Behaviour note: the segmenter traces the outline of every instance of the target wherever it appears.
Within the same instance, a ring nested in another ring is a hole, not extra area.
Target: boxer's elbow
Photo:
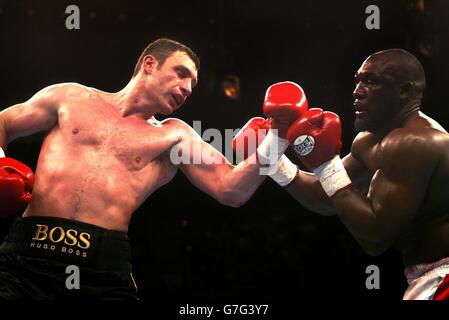
[[[217,185],[216,192],[218,201],[224,205],[231,207],[237,208],[243,206],[249,199],[253,193],[252,189],[249,187],[240,183],[238,179],[234,179],[231,175],[226,175],[221,181],[218,187]]]
[[[238,208],[242,206],[246,203],[247,200],[245,199],[241,199],[234,197],[226,197],[221,203],[227,206],[235,208]]]
[[[359,241],[359,243],[363,249],[365,253],[369,255],[370,256],[378,256],[382,254],[386,251],[391,247],[391,243],[383,240],[372,241],[368,241],[364,240],[366,241]]]
[[[310,211],[317,213],[318,215],[325,216],[334,216],[338,213],[337,212],[333,206],[321,203],[317,203],[313,204],[303,204],[304,207]]]
[[[384,253],[387,249],[371,248],[364,248],[365,253],[372,257],[375,257],[380,255]]]
[[[242,206],[247,202],[248,198],[241,194],[242,193],[231,191],[228,192],[226,191],[222,192],[221,192],[220,196],[217,198],[220,203],[227,206],[235,208],[238,208]]]
[[[1,113],[0,114],[0,147],[6,147],[8,141],[7,130],[6,121],[3,117]]]

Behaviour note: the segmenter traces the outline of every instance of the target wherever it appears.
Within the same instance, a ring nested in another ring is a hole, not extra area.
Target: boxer
[[[236,166],[229,163],[223,155],[202,140],[196,132],[183,121],[171,117],[161,122],[154,119],[156,114],[168,115],[180,107],[190,95],[197,82],[199,60],[190,48],[170,39],[159,39],[149,45],[141,54],[130,82],[119,92],[111,93],[74,83],[57,84],[43,89],[26,102],[17,104],[0,112],[0,153],[14,139],[42,131],[47,131],[40,153],[35,174],[25,165],[2,154],[0,161],[0,213],[4,216],[24,213],[13,224],[0,249],[0,299],[137,299],[136,286],[132,278],[127,230],[132,214],[153,192],[171,180],[179,169],[197,187],[225,205],[239,207],[247,201],[264,179],[258,158],[268,159],[270,164],[277,161],[288,146],[287,139],[279,140],[275,131],[269,131],[257,150]],[[275,109],[280,102],[303,111],[305,100],[297,86],[278,85],[268,90],[264,104]],[[67,276],[65,270],[69,264],[80,267],[80,290],[67,290],[65,283]],[[175,164],[172,158],[178,156],[189,160]],[[193,161],[199,151],[200,161]],[[204,156],[215,161],[202,161]]]
[[[401,252],[409,285],[403,299],[449,299],[449,204],[447,200],[449,192],[449,135],[444,128],[421,111],[422,98],[426,84],[424,69],[419,61],[409,52],[399,49],[391,49],[372,54],[363,63],[355,75],[354,105],[355,113],[355,128],[359,132],[352,144],[350,153],[340,160],[341,136],[340,119],[336,114],[318,109],[311,109],[298,119],[290,121],[287,136],[293,148],[309,172],[299,170],[286,187],[287,191],[305,207],[322,215],[336,214],[358,242],[368,254],[377,255],[392,247],[396,248]],[[296,167],[290,162],[291,171]]]

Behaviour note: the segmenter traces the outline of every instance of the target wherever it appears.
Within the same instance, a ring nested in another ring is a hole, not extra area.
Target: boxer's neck
[[[399,110],[392,118],[390,122],[383,127],[374,132],[373,133],[381,139],[394,129],[397,128],[403,127],[405,122],[420,111],[421,106],[420,102],[414,102],[406,105]]]
[[[112,94],[111,101],[119,110],[123,117],[131,116],[135,116],[140,117],[144,119],[149,119],[154,116],[157,112],[157,105],[151,98],[148,93],[143,81],[140,81],[139,75],[135,76],[137,77],[132,78],[129,82],[123,89],[116,93]]]

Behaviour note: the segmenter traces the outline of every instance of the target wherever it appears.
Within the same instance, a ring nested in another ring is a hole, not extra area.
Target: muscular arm
[[[6,125],[5,121],[1,115],[1,111],[0,114],[0,148],[5,148],[7,144],[7,134]]]
[[[255,154],[250,157],[236,166],[232,165],[221,153],[208,143],[204,142],[196,132],[185,123],[182,129],[182,141],[177,145],[178,155],[187,160],[180,164],[180,168],[187,177],[196,187],[210,195],[218,201],[223,204],[234,207],[238,207],[244,204],[253,194],[266,176],[258,174],[260,167],[256,163]]]
[[[288,185],[286,189],[290,195],[308,209],[321,215],[335,215],[336,213],[334,206],[322,188],[320,183],[313,173],[302,171],[298,171],[297,177]],[[367,183],[367,171],[362,163],[354,157],[352,153],[343,158],[343,164],[355,187],[360,190],[365,190]]]
[[[54,126],[57,122],[57,105],[62,85],[54,85],[46,88],[40,91],[27,101],[10,107],[0,112],[0,147],[5,147],[10,142],[19,137],[30,135],[34,133],[47,130]]]
[[[435,170],[438,160],[436,147],[426,139],[410,136],[386,143],[384,147],[381,166],[376,172],[371,182],[367,197],[354,188],[343,190],[332,197],[332,203],[336,209],[341,220],[366,252],[372,255],[377,255],[389,248],[399,236],[415,218],[422,204],[430,177]]]

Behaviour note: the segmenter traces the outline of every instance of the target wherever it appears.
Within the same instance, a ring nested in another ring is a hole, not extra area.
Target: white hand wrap
[[[270,129],[268,133],[262,142],[257,149],[258,160],[260,165],[259,173],[262,175],[266,175],[271,176],[276,174],[279,170],[279,160],[289,145],[288,140],[281,138]]]
[[[282,155],[280,159],[278,161],[278,170],[274,173],[269,175],[273,180],[281,186],[284,187],[286,186],[296,177],[298,169],[296,165],[289,160],[285,155]]]
[[[262,142],[257,149],[259,161],[262,165],[272,165],[276,164],[283,154],[289,145],[289,140],[278,137],[271,128]]]
[[[0,158],[4,158],[5,156],[5,154],[2,148],[0,146]]]
[[[332,197],[337,192],[343,188],[351,184],[351,181],[343,165],[341,158],[337,155],[332,159],[324,163],[313,171],[320,182],[324,190],[329,197]]]

